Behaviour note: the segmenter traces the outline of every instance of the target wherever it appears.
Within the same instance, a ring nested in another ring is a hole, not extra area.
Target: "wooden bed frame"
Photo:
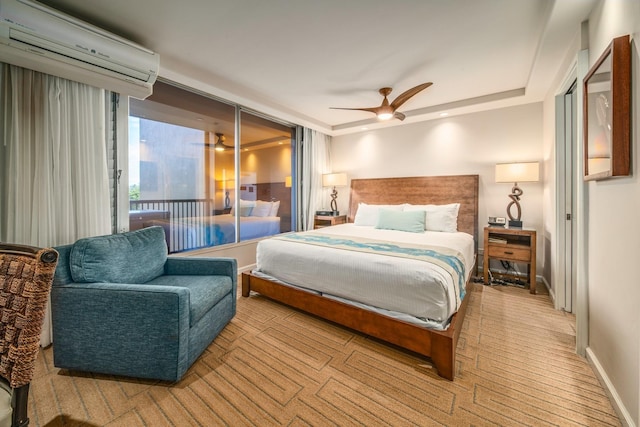
[[[441,376],[452,381],[455,376],[455,351],[469,299],[464,298],[458,311],[453,317],[447,330],[441,331],[433,330],[382,315],[344,303],[265,279],[246,272],[242,274],[242,297],[249,297],[251,291],[293,307],[430,358]],[[461,175],[455,176],[358,179],[351,180],[351,191],[348,221],[352,223],[359,203],[376,204],[436,204],[461,203],[458,218],[458,230],[466,232],[474,236],[476,255],[478,243],[478,175]],[[467,296],[472,289],[469,282],[467,282]]]

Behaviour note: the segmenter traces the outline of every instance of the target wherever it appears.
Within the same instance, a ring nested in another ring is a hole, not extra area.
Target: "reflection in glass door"
[[[240,177],[238,197],[241,211],[240,226],[240,240],[246,240],[292,230],[292,156],[295,127],[284,125],[246,111],[241,111],[240,118]]]
[[[156,82],[152,96],[144,100],[130,99],[129,137],[130,230],[153,226],[163,226],[170,253],[235,243],[291,230],[291,188],[292,128],[243,111],[241,127],[236,122],[238,107],[164,82]],[[239,138],[235,129],[242,129]]]

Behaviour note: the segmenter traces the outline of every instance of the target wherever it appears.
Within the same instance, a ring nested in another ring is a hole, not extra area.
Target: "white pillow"
[[[458,203],[452,203],[454,204],[440,205],[406,205],[404,209],[406,211],[424,210],[426,213],[425,229],[429,231],[456,232],[457,230],[457,220],[460,204]]]
[[[273,217],[277,217],[278,216],[278,212],[280,205],[280,201],[274,201],[276,202],[272,202],[272,207],[269,216]]]
[[[365,203],[359,203],[354,220],[354,225],[359,226],[375,226],[378,221],[378,214],[380,208],[384,209],[398,211],[403,211],[403,205],[369,205]]]
[[[251,216],[258,217],[265,217],[270,216],[270,215],[272,208],[273,203],[259,200],[256,203],[256,204],[251,213]]]

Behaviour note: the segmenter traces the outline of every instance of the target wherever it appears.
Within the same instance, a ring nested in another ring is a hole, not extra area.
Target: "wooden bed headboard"
[[[351,179],[351,187],[348,222],[353,222],[359,203],[376,204],[400,204],[404,203],[417,204],[431,204],[440,205],[452,203],[460,203],[458,218],[458,230],[471,234],[474,238],[477,251],[478,237],[478,205],[479,175],[454,175],[450,176],[436,176],[391,178]]]

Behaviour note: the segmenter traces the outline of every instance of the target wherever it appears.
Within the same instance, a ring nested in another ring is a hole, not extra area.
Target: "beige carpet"
[[[527,290],[508,287],[481,287],[482,292],[473,292],[457,352],[458,374],[453,383],[436,376],[428,361],[257,296],[246,299],[239,296],[238,315],[191,368],[180,383],[170,384],[63,371],[52,366],[52,348],[47,348],[40,353],[35,379],[31,387],[30,414],[32,426],[279,426],[411,426],[613,426],[621,425],[607,397],[587,362],[574,354],[575,337],[573,316],[554,310],[548,295],[530,295]]]

